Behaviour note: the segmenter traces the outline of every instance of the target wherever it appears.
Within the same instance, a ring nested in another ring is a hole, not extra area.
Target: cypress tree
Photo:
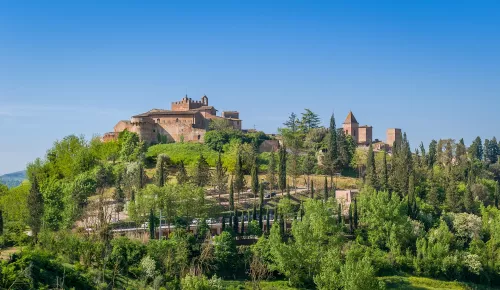
[[[151,240],[155,239],[155,217],[153,211],[153,209],[150,209],[149,220],[149,232],[150,238]]]
[[[351,235],[353,232],[353,218],[352,205],[349,205],[349,228]]]
[[[354,221],[354,228],[357,229],[358,227],[358,217],[359,219],[358,215],[357,200],[358,199],[354,198],[354,217],[353,215]]]
[[[279,153],[279,158],[278,179],[278,185],[283,195],[285,190],[286,190],[287,185],[286,178],[287,180],[286,171],[286,165],[287,155],[286,148],[283,144],[283,146],[280,146]]]
[[[205,157],[200,153],[196,166],[195,173],[193,177],[194,184],[200,187],[203,187],[210,183],[210,167]]]
[[[176,177],[178,184],[183,184],[189,181],[189,178],[186,169],[184,165],[184,161],[182,160],[181,159]]]
[[[446,205],[450,211],[457,213],[461,211],[462,207],[462,203],[463,199],[459,195],[455,181],[451,179],[446,189],[446,197],[445,201]]]
[[[389,179],[388,172],[387,157],[387,153],[384,149],[383,154],[382,175],[380,181],[380,186],[381,190],[386,191],[390,190],[389,189],[388,181]]]
[[[257,214],[256,203],[254,203],[253,208],[253,213],[252,220],[257,220]]]
[[[314,199],[314,183],[312,179],[311,181],[310,196],[311,199]]]
[[[40,192],[37,179],[35,175],[33,175],[29,195],[27,200],[28,204],[28,211],[29,213],[27,222],[32,232],[34,239],[35,243],[36,243],[38,235],[40,231],[44,209],[44,202],[42,193]]]
[[[232,178],[231,180],[230,187],[229,198],[229,202],[230,210],[233,211],[235,210],[234,205],[234,186]]]
[[[287,191],[286,189],[287,193],[287,198],[290,199],[291,197],[289,185],[286,186]]]
[[[142,162],[139,162],[138,177],[138,188],[141,189],[143,188],[144,184],[144,171],[143,167]]]
[[[229,228],[233,229],[233,215],[231,212],[229,219]]]
[[[331,187],[333,187],[333,176],[336,172],[338,165],[339,161],[338,144],[337,139],[338,139],[335,121],[333,112],[330,119],[330,125],[328,133],[328,146],[324,161],[323,162],[330,176]]]
[[[157,186],[162,187],[164,186],[166,181],[167,181],[168,175],[168,165],[170,158],[165,154],[160,154],[157,156],[156,171],[156,182]]]
[[[266,233],[269,234],[270,228],[270,211],[268,207],[267,211],[266,220]]]
[[[415,190],[414,180],[414,176],[415,175],[411,174],[409,179],[408,198],[407,202],[408,210],[408,216],[413,219],[415,219],[417,215],[416,201]]]
[[[251,186],[252,192],[254,196],[254,200],[256,198],[258,193],[259,187],[258,173],[258,169],[257,158],[255,157],[253,161],[253,163],[251,171]]]
[[[367,155],[366,175],[365,179],[365,183],[370,186],[378,190],[376,173],[375,162],[375,157],[372,144],[370,143]]]
[[[245,232],[245,228],[244,224],[245,220],[244,212],[243,210],[241,217],[241,235],[243,236]]]
[[[338,213],[337,220],[340,226],[341,225],[343,226],[341,222],[342,222],[342,208],[340,202],[338,205]]]
[[[233,219],[234,217],[233,224],[233,231],[235,235],[237,235],[239,231],[238,230],[238,213],[236,209],[235,208]]]
[[[280,214],[279,218],[280,224],[279,223],[280,227],[280,233],[282,238],[284,237],[285,233],[285,220],[283,214]]]
[[[227,188],[227,181],[228,177],[226,173],[226,169],[223,166],[221,158],[221,154],[219,151],[218,158],[218,159],[216,163],[216,168],[213,182],[216,188],[218,194],[219,204],[221,199],[221,194],[225,193]]]
[[[226,227],[225,218],[224,214],[222,217],[222,224],[221,225],[222,231],[224,231]]]
[[[242,158],[240,150],[237,155],[237,157],[235,169],[235,174],[234,189],[237,191],[238,195],[238,203],[240,200],[240,193],[244,186],[245,180],[244,181],[243,163]]]
[[[302,200],[300,206],[299,213],[301,222],[302,221],[304,214],[304,208]]]
[[[324,184],[324,201],[327,202],[328,200],[328,187],[327,178],[325,175]]]
[[[476,203],[472,192],[472,187],[473,183],[471,174],[469,174],[468,182],[464,197],[464,204],[465,210],[469,213],[475,214],[477,211]]]

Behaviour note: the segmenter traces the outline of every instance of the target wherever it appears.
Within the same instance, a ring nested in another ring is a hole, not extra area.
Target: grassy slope
[[[443,281],[428,278],[408,276],[392,276],[388,277],[379,277],[380,280],[386,283],[387,289],[408,290],[493,290],[494,288],[464,283]],[[261,283],[261,289],[300,289],[287,286],[287,281],[265,281]],[[225,281],[225,286],[229,289],[252,289],[252,283],[247,281]]]

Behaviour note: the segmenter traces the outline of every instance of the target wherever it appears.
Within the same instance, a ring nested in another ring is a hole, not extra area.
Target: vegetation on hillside
[[[413,152],[406,136],[392,146],[391,152],[375,152],[371,146],[365,150],[357,150],[352,138],[336,128],[335,118],[331,115],[329,128],[319,127],[319,117],[308,109],[299,117],[293,113],[280,130],[282,144],[277,152],[259,153],[259,144],[267,138],[261,133],[244,134],[221,123],[214,123],[205,144],[187,143],[148,145],[142,143],[137,135],[126,131],[120,134],[118,140],[104,143],[97,139],[69,136],[55,142],[44,158],[33,161],[27,168],[28,181],[14,188],[0,187],[0,248],[14,254],[0,261],[0,288],[33,289],[61,288],[92,289],[246,289],[287,289],[437,289],[449,287],[458,289],[500,287],[500,186],[499,145],[495,138],[483,141],[478,136],[467,149],[463,141],[445,140],[433,141]],[[336,189],[347,186],[361,189],[350,204],[335,198]],[[213,236],[210,227],[214,221],[223,228],[220,234]],[[338,177],[339,173],[359,176],[358,182]],[[425,277],[458,282],[448,283],[421,277]]]

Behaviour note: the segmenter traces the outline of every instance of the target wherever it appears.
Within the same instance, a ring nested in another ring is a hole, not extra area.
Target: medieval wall
[[[402,138],[401,129],[396,128],[392,128],[387,130],[387,138],[386,143],[391,146],[393,145],[395,141],[400,142],[401,142]]]

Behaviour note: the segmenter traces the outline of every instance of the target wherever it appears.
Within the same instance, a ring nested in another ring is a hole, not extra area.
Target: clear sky
[[[433,138],[464,138],[468,145],[477,134],[488,139],[498,132],[500,101],[500,1],[137,1],[0,1],[0,174],[24,169],[26,164],[37,157],[42,157],[54,141],[70,134],[90,136],[111,131],[117,121],[154,108],[170,108],[170,102],[181,99],[186,93],[196,100],[206,93],[210,103],[220,110],[239,110],[245,128],[255,128],[274,133],[291,112],[299,113],[306,107],[319,114],[325,126],[334,111],[339,126],[351,108],[360,123],[372,125],[374,137],[385,140],[385,129],[398,126],[406,132],[414,147],[422,141],[427,144]]]

